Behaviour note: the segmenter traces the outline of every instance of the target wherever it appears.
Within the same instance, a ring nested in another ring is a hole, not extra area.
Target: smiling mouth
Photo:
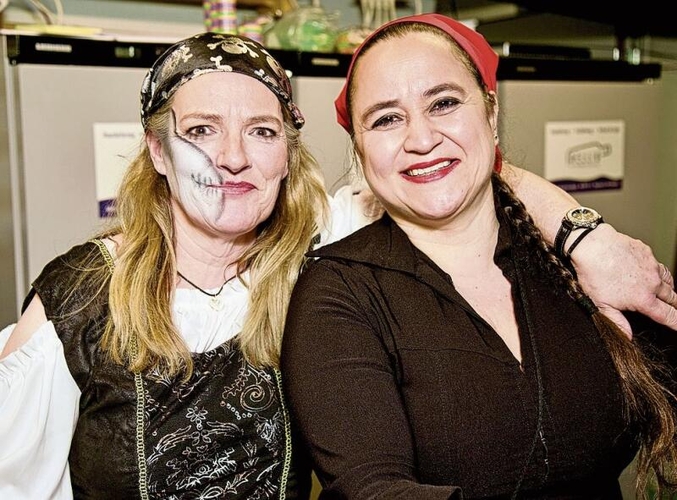
[[[413,169],[405,171],[404,173],[409,176],[414,177],[428,175],[444,168],[451,166],[451,161],[447,160],[429,167],[418,169]]]

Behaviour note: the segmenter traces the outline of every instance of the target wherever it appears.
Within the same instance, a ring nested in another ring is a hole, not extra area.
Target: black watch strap
[[[571,233],[573,229],[573,227],[569,221],[565,218],[562,222],[554,240],[554,249],[557,256],[561,258],[565,258],[564,245],[567,239]]]
[[[575,240],[567,250],[563,250],[563,254],[566,259],[570,259],[573,251],[584,238],[586,236],[591,232],[592,232],[594,228],[585,228],[581,233]]]

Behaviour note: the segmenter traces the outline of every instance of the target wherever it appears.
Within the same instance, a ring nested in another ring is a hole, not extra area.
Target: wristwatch
[[[598,212],[591,208],[581,206],[568,211],[562,220],[560,227],[556,235],[554,243],[555,252],[559,257],[568,259],[573,248],[591,231],[604,222],[603,218]],[[568,251],[563,250],[565,243],[570,234],[575,230],[581,228],[585,229],[569,248]]]

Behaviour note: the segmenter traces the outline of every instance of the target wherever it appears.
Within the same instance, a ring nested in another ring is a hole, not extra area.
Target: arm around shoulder
[[[582,287],[602,311],[630,335],[632,329],[621,311],[636,311],[672,329],[677,329],[677,295],[674,289],[673,277],[667,267],[657,261],[650,247],[641,241],[619,232],[606,223],[601,224],[583,238],[570,256]],[[504,164],[501,175],[521,200],[548,242],[553,244],[565,213],[579,205],[573,197],[558,187],[537,175],[509,164]]]
[[[553,244],[562,219],[565,213],[579,204],[572,196],[562,189],[543,178],[529,171],[517,167],[508,163],[504,163],[501,172],[501,176],[508,184],[526,207],[538,228],[549,243]]]

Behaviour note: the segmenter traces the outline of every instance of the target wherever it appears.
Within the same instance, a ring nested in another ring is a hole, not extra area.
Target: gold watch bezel
[[[566,218],[573,228],[593,228],[602,222],[602,216],[595,210],[590,207],[577,207],[570,210],[566,213]]]

